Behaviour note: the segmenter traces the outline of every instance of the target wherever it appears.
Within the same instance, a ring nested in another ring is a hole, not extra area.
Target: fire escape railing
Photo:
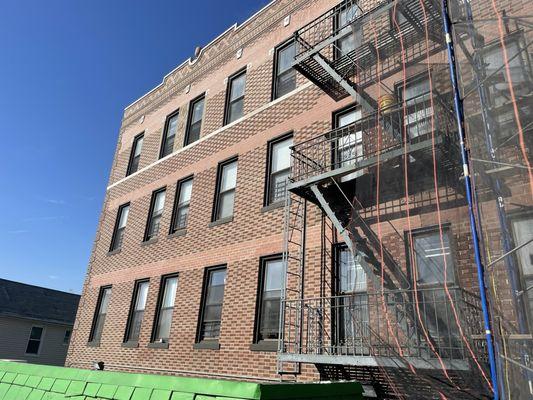
[[[424,1],[424,10],[418,0],[384,0],[368,9],[363,9],[364,5],[354,0],[346,0],[336,6],[295,32],[296,53],[294,67],[337,101],[355,93],[342,84],[339,79],[347,82],[364,99],[368,101],[368,106],[373,107],[373,100],[362,90],[368,86],[375,83],[379,75],[382,80],[401,69],[401,56],[403,48],[406,62],[416,62],[443,49],[444,44],[439,6],[432,0]],[[426,32],[429,40],[427,52],[419,42],[425,42]],[[351,34],[353,38],[349,46],[341,45]],[[375,67],[379,61],[379,70]]]
[[[433,145],[445,145],[448,150],[457,143],[453,117],[449,110],[442,102],[435,99],[431,102],[428,98],[410,100],[410,105],[397,104],[378,113],[374,113],[344,127],[338,128],[294,145],[291,149],[293,162],[291,179],[294,185],[301,181],[305,181],[336,170],[341,174],[345,174],[377,164],[377,156],[380,155],[380,161],[384,162],[396,156],[402,155],[404,146],[413,146],[408,148],[408,152],[418,149],[429,148]],[[384,126],[393,127],[397,134],[391,135],[382,128]],[[404,129],[406,134],[401,133]]]
[[[302,318],[303,326],[301,346],[287,344],[283,347],[281,355],[289,356],[296,355],[301,359],[307,356],[339,356],[396,358],[399,352],[407,359],[419,358],[426,361],[428,365],[435,364],[436,356],[428,344],[423,329],[428,331],[434,341],[434,349],[442,359],[467,361],[469,356],[465,343],[459,335],[456,318],[450,306],[450,299],[454,303],[459,321],[464,328],[464,333],[481,358],[485,358],[483,348],[477,339],[483,335],[479,298],[472,293],[456,287],[451,287],[446,290],[442,287],[420,289],[415,292],[411,289],[392,291],[365,293],[358,293],[336,296],[284,301],[286,315],[285,336],[294,336],[290,331],[294,318]],[[408,332],[400,327],[414,319],[420,319],[423,323],[419,325],[408,323]],[[412,308],[410,303],[413,298],[418,299]],[[409,317],[406,312],[417,313]]]

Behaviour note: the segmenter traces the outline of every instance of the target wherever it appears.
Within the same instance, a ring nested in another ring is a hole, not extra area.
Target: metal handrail
[[[437,97],[431,101],[426,94],[410,100],[406,103],[397,103],[382,111],[370,114],[349,125],[329,131],[296,144],[291,147],[292,165],[291,178],[293,182],[312,177],[348,164],[357,162],[402,146],[407,142],[414,143],[430,138],[431,130],[431,120],[433,120],[435,132],[446,136],[449,144],[456,141],[455,129],[453,119],[448,107]],[[383,128],[382,139],[379,150],[377,144],[378,136],[377,134],[378,124]],[[343,152],[349,154],[339,154]]]
[[[450,309],[450,297],[453,302],[462,326],[472,346],[479,351],[480,359],[484,359],[484,349],[475,338],[484,332],[480,320],[481,309],[478,296],[458,287],[449,287],[446,295],[443,287],[395,290],[379,292],[358,292],[326,297],[286,300],[282,302],[287,319],[284,328],[287,332],[292,328],[291,319],[302,315],[304,330],[301,342],[285,341],[280,348],[282,354],[322,354],[332,356],[341,355],[364,356],[369,354],[385,357],[396,357],[398,344],[406,356],[434,360],[436,356],[428,344],[424,334],[417,325],[410,324],[409,313],[419,312],[424,322],[424,329],[429,330],[435,347],[442,359],[459,360],[468,360],[469,353],[464,343],[458,335],[457,322]],[[416,291],[418,295],[418,312],[409,306]],[[390,320],[389,328],[385,322],[386,318]]]

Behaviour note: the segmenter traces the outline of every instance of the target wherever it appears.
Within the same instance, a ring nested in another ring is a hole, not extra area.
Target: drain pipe
[[[448,0],[442,0],[442,16],[445,35],[450,76],[454,98],[454,103],[460,146],[469,216],[478,279],[481,303],[483,314],[485,332],[490,368],[491,379],[493,390],[494,400],[499,400],[499,390],[494,348],[490,322],[489,311],[486,294],[486,289],[484,277],[484,267],[482,264],[480,250],[478,233],[474,213],[472,193],[472,184],[469,170],[468,155],[465,140],[463,105],[458,86],[458,76],[455,64],[455,53],[451,29],[451,23],[449,12]]]

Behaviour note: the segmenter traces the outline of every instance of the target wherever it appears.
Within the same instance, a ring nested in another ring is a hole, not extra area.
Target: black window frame
[[[293,139],[293,145],[289,147],[294,146],[294,132],[290,131],[267,142],[267,158],[266,162],[265,183],[264,197],[263,204],[265,207],[273,204],[280,203],[284,201],[286,197],[272,202],[272,176],[274,175],[272,172],[272,162],[273,148],[276,144],[284,141],[289,139]],[[291,163],[291,167],[289,167],[289,173],[292,169],[292,161]],[[277,175],[284,170],[276,172]]]
[[[161,315],[163,301],[166,290],[166,284],[169,279],[177,278],[177,282],[175,300],[177,296],[177,291],[179,287],[179,273],[172,273],[161,276],[155,313],[151,332],[150,341],[151,344],[163,344],[166,348],[170,341],[170,337],[167,342],[163,341],[158,342],[158,326]],[[171,325],[174,315],[174,310],[176,306],[175,301],[172,308]]]
[[[163,158],[173,153],[173,149],[175,145],[175,140],[177,135],[177,131],[179,127],[179,125],[176,126],[176,131],[173,136],[173,143],[172,150],[169,154],[165,154],[165,149],[167,146],[167,139],[168,141],[167,133],[170,126],[170,120],[177,116],[179,123],[179,117],[180,109],[178,108],[166,117],[163,131],[162,136],[161,145],[159,155],[159,159]]]
[[[122,214],[126,208],[130,209],[130,202],[120,205],[117,213],[113,231],[112,238],[110,244],[109,251],[110,253],[119,251],[122,247],[123,242],[124,238],[124,232],[126,228],[127,224],[123,228],[119,228],[120,221],[122,218]],[[121,233],[120,242],[117,246],[117,243],[119,233],[119,229],[122,229]]]
[[[205,114],[205,106],[206,94],[205,92],[200,95],[196,97],[189,102],[188,116],[187,119],[186,130],[184,140],[184,147],[196,142],[201,138],[201,132],[204,118]],[[200,126],[197,139],[193,141],[190,141],[190,137],[192,124],[192,120],[194,108],[194,105],[200,101],[204,102],[202,113],[202,117],[199,122],[200,122]]]
[[[45,327],[41,325],[32,325],[31,327],[26,346],[25,355],[32,356],[39,356],[41,351],[44,338],[45,331]],[[38,339],[34,338],[32,338],[32,335],[34,328],[40,329],[41,331]],[[30,344],[34,342],[38,342],[36,352],[29,352]]]
[[[159,226],[158,230],[156,235],[150,234],[152,222],[153,222],[154,216],[153,214],[157,195],[162,192],[166,192],[166,188],[166,186],[156,190],[152,192],[149,210],[144,235],[143,242],[147,242],[156,239],[160,233],[161,226]],[[165,194],[165,199],[161,213],[161,221],[164,213],[164,209],[166,201],[166,193]]]
[[[201,297],[200,305],[200,309],[197,327],[196,339],[196,343],[201,345],[196,347],[202,347],[201,344],[207,344],[206,348],[217,349],[219,348],[220,333],[222,326],[222,317],[225,293],[226,286],[227,284],[228,270],[227,263],[215,266],[204,268],[204,273]],[[203,338],[204,331],[203,329],[205,313],[207,304],[207,297],[211,275],[213,272],[225,270],[224,292],[222,296],[221,310],[219,324],[219,336],[216,338]]]
[[[225,100],[225,107],[223,123],[224,126],[237,120],[244,116],[244,102],[246,90],[247,67],[244,67],[229,77],[228,78]],[[232,90],[232,85],[233,81],[243,76],[244,74],[245,80],[245,85],[243,93],[238,99],[231,100]],[[231,105],[239,101],[243,101],[243,114],[238,118],[230,120],[231,113]]]
[[[415,75],[408,77],[405,81],[398,81],[394,83],[394,92],[399,106],[403,107],[404,101],[406,110],[405,115],[401,111],[399,117],[401,121],[401,129],[408,129],[409,141],[416,141],[423,137],[427,137],[431,132],[418,133],[418,126],[416,136],[411,137],[409,128],[416,125],[413,121],[410,127],[406,127],[405,122],[405,118],[417,113],[420,105],[426,105],[425,110],[429,110],[431,106],[431,99],[430,101],[431,92],[430,83],[433,78],[434,71],[431,68],[430,70],[417,73]],[[425,93],[405,100],[404,88],[406,89],[411,85],[415,85],[423,82],[428,81],[428,91]],[[417,118],[416,123],[421,125],[428,120],[428,117],[424,118]],[[428,111],[428,116],[434,115],[436,109]],[[433,95],[438,95],[435,89],[433,89]],[[428,96],[428,99],[423,99],[424,96]],[[413,102],[409,106],[407,102]],[[413,107],[415,111],[413,113]]]
[[[274,52],[273,72],[272,87],[271,100],[273,101],[293,91],[297,88],[297,72],[294,67],[284,72],[285,73],[290,72],[294,74],[294,88],[282,95],[278,95],[279,84],[278,83],[278,72],[279,56],[280,52],[291,45],[296,46],[296,41],[292,37],[275,47]]]
[[[107,317],[108,310],[106,308],[106,311],[102,325],[102,328],[97,339],[95,336],[98,319],[101,315],[100,311],[102,304],[105,292],[109,291],[108,297],[109,295],[108,307],[111,301],[112,289],[112,285],[106,285],[100,287],[97,301],[93,316],[89,338],[88,342],[92,344],[99,345],[105,324],[105,321]]]
[[[413,246],[415,243],[415,238],[417,235],[421,235],[429,233],[434,233],[440,237],[440,232],[439,225],[433,225],[414,229],[410,231],[404,231],[404,240],[406,259],[408,268],[407,269],[409,283],[413,281],[413,272],[417,266],[411,255],[411,245],[409,237],[411,234]],[[450,249],[450,257],[453,263],[452,267],[453,281],[447,281],[447,287],[459,287],[459,280],[457,260],[457,251],[453,235],[452,224],[447,222],[441,224],[443,234],[448,236],[448,238]],[[438,283],[423,283],[417,282],[417,286],[420,288],[439,288],[444,286],[444,282]],[[413,247],[412,252],[416,251]]]
[[[267,263],[270,261],[275,261],[279,260],[283,263],[283,253],[278,253],[260,257],[259,264],[259,275],[256,300],[254,331],[253,339],[255,344],[264,344],[264,350],[269,350],[274,351],[277,349],[277,345],[279,338],[279,327],[278,330],[278,339],[267,339],[261,338],[260,329],[261,331],[261,322],[263,310],[264,292],[264,285],[266,277]],[[284,280],[283,269],[281,279]],[[282,293],[280,293],[280,305],[281,303],[281,297]],[[271,346],[267,346],[270,342]]]
[[[506,35],[504,42],[510,62],[516,62],[520,63],[520,73],[526,81],[533,73],[533,65],[530,57],[527,52],[520,51],[520,48],[527,48],[523,31],[518,30]],[[492,111],[496,114],[493,117],[497,125],[498,130],[493,138],[497,144],[509,144],[508,140],[513,134],[515,128],[511,128],[516,124],[513,110],[507,110],[507,112],[500,112]],[[493,82],[496,75],[504,75],[505,84],[509,86],[505,70],[504,65],[497,67],[499,71],[493,76],[490,67],[490,63],[486,60],[495,50],[501,54],[502,50],[500,38],[486,42],[481,54],[483,62],[486,64],[485,69],[485,74],[491,76]],[[488,100],[492,108],[497,110],[501,109],[505,110],[511,102],[510,98],[505,101],[505,96],[499,95],[493,92],[495,86],[489,82],[485,85],[489,95]],[[513,76],[512,86],[515,91],[519,90],[517,86],[524,81],[515,81]],[[518,101],[519,110],[523,110],[522,102]],[[514,47],[517,49],[516,54],[512,55]],[[508,68],[514,68],[510,64]]]
[[[144,279],[140,279],[135,281],[131,300],[130,305],[124,338],[123,342],[125,343],[138,342],[138,338],[134,340],[131,339],[131,335],[133,326],[134,314],[136,312],[135,308],[138,298],[141,285],[147,283],[148,285],[148,292],[149,290],[150,279],[148,277]],[[144,319],[144,314],[141,323],[141,327]],[[143,313],[146,309],[146,303],[144,308]]]
[[[66,329],[64,334],[63,341],[63,345],[68,346],[70,343],[72,335],[72,329]]]
[[[143,146],[144,144],[144,136],[145,132],[144,131],[134,137],[131,150],[127,169],[126,176],[128,176],[138,171],[138,169],[142,152],[142,146],[137,160],[135,164],[134,162],[136,157],[135,155],[136,149],[141,139],[143,140]]]
[[[213,202],[213,208],[212,213],[211,222],[224,221],[227,219],[232,219],[234,215],[235,207],[236,194],[238,173],[238,156],[234,156],[230,158],[220,162],[217,167],[217,174],[216,179],[215,194]],[[237,175],[235,185],[233,189],[234,194],[233,203],[233,211],[231,216],[220,218],[219,217],[220,198],[222,194],[228,193],[230,190],[225,191],[221,192],[222,175],[224,167],[233,163],[237,163]]]
[[[191,193],[191,197],[192,199],[192,191],[194,187],[194,175],[190,175],[177,181],[174,201],[169,234],[173,234],[179,231],[187,229],[188,217],[190,212],[190,208],[191,198],[186,204],[180,204],[179,201],[181,194],[183,184],[188,182],[192,182]],[[179,209],[184,207],[189,207],[186,221],[184,227],[176,227],[177,218]]]
[[[360,310],[366,314],[359,314],[366,317],[364,322],[370,323],[370,314],[369,295],[368,276],[365,271],[366,278],[367,278],[365,290],[358,290],[342,293],[341,288],[341,268],[342,254],[345,252],[351,253],[345,242],[335,242],[331,247],[333,256],[331,259],[331,269],[332,273],[330,279],[331,294],[334,298],[332,313],[332,322],[330,328],[330,334],[336,349],[348,336],[346,334],[343,321],[343,312],[346,307],[344,303],[344,296],[353,296],[356,300]],[[358,352],[366,354],[370,352],[364,346],[358,347]],[[366,311],[361,307],[366,304]],[[344,348],[341,352],[342,354],[345,350]]]
[[[363,117],[361,107],[358,103],[351,103],[346,106],[332,112],[332,130],[342,129],[339,123],[339,119],[344,115],[348,114],[352,112],[356,113],[361,109],[361,117],[354,122],[360,121]],[[331,150],[331,161],[332,165],[336,168],[340,168],[343,161],[340,155],[340,148],[337,141],[332,141]],[[364,136],[361,141],[361,145],[363,146],[363,153],[364,151]],[[354,148],[358,145],[354,142],[353,146]]]
[[[337,11],[333,20],[333,34],[335,35],[339,33],[343,29],[353,23],[356,19],[360,18],[363,13],[359,1],[354,2],[350,1],[346,1],[336,6],[339,7]],[[350,7],[359,7],[359,15],[355,16],[351,23],[341,27],[340,21],[341,13]],[[336,60],[341,57],[340,50],[340,41],[344,40],[347,36],[354,33],[352,29],[352,32],[348,32],[340,38],[334,42],[333,59]],[[360,47],[363,39],[363,33],[362,28],[359,24],[356,28],[356,33],[359,37],[358,38],[358,43],[356,40],[354,49],[350,51],[352,51]]]
[[[526,322],[530,329],[533,329],[533,310],[529,304],[529,297],[527,296],[533,295],[528,283],[528,278],[531,279],[531,275],[524,273],[523,264],[528,262],[522,258],[522,249],[528,250],[529,245],[526,245],[514,253],[513,257],[518,267],[518,275],[519,287],[524,293],[524,297],[523,301],[526,314]],[[516,210],[518,211],[511,212],[509,216],[509,229],[511,233],[513,242],[513,246],[520,246],[529,239],[521,240],[524,238],[518,236],[515,228],[516,224],[524,220],[533,219],[533,212],[530,210]]]

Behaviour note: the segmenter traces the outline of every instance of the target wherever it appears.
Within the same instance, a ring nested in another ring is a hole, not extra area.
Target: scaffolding
[[[533,294],[533,184],[530,155],[533,125],[531,49],[533,22],[526,16],[511,16],[494,0],[488,6],[480,1],[394,0],[367,2],[345,0],[293,34],[296,47],[294,68],[338,102],[351,96],[359,113],[344,125],[338,121],[332,130],[296,142],[291,151],[293,160],[285,211],[285,284],[282,292],[278,371],[283,376],[300,374],[302,364],[314,364],[324,379],[354,378],[372,386],[380,398],[461,399],[481,398],[524,399],[533,396],[532,344]],[[306,271],[311,269],[306,242],[306,227],[317,209],[320,214],[320,293],[306,296]]]

